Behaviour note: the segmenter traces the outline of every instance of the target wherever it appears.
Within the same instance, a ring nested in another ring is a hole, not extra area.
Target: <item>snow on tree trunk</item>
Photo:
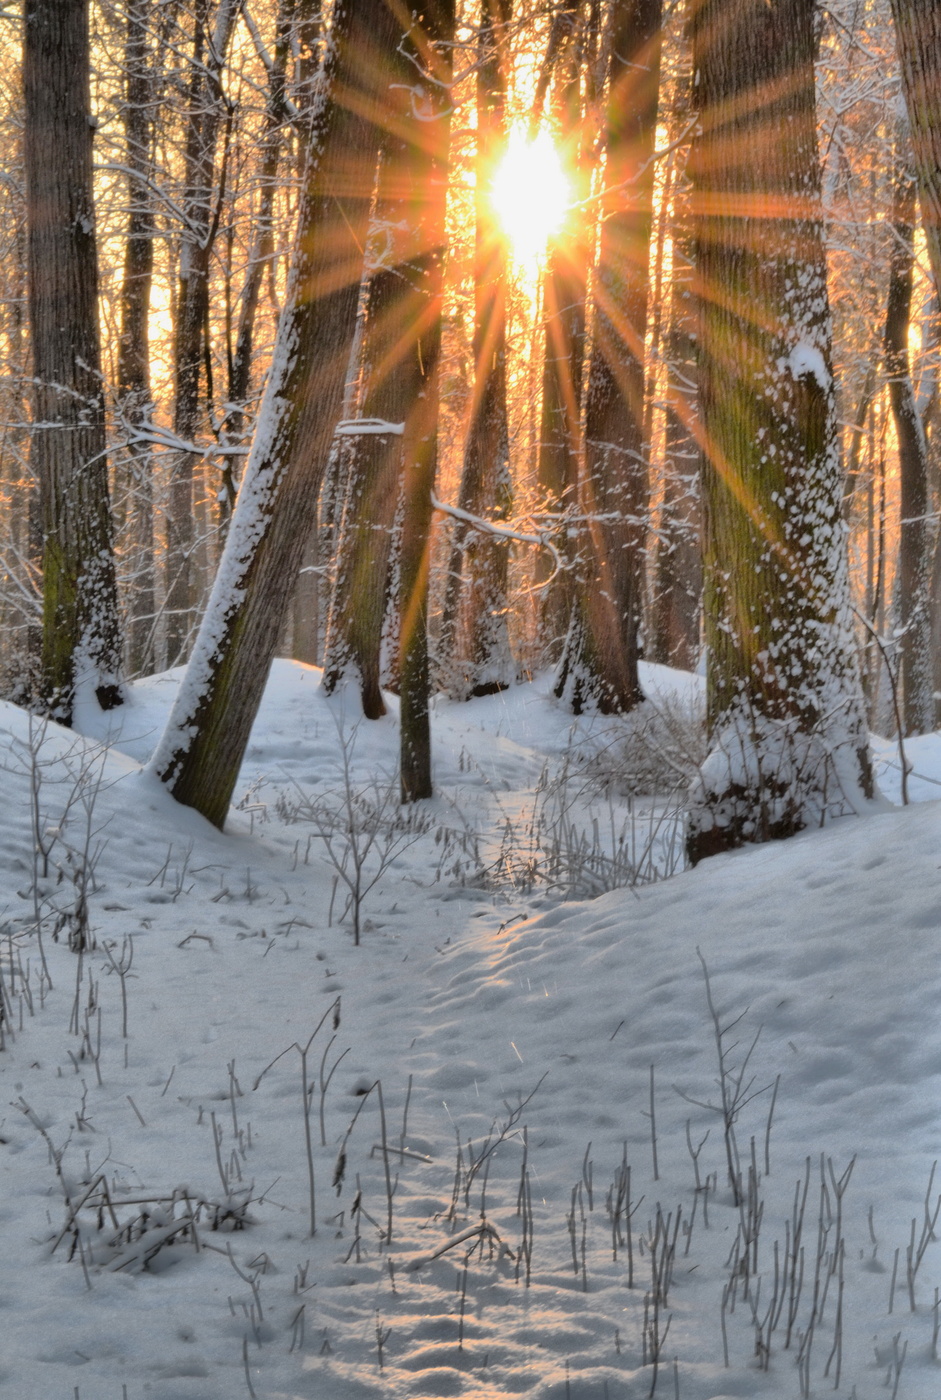
[[[495,165],[507,138],[505,112],[509,62],[507,29],[512,16],[511,0],[483,0],[478,41],[477,102],[477,162],[475,178],[474,387],[458,503],[465,512],[498,520],[507,520],[512,506],[507,409],[507,354],[506,331],[507,258],[505,241],[494,228],[489,194]],[[517,674],[509,643],[507,584],[509,555],[506,542],[458,524],[453,538],[439,651],[446,686],[457,699],[496,693],[512,684]]]
[[[692,18],[693,61],[702,125],[691,154],[701,326],[700,405],[703,446],[704,561],[710,751],[692,794],[687,848],[692,861],[745,842],[783,837],[858,806],[873,791],[850,605],[837,440],[815,115],[814,0],[702,0]]]
[[[579,502],[588,527],[583,533],[586,558],[576,591],[575,609],[555,693],[564,696],[576,714],[589,707],[605,713],[627,712],[643,699],[637,672],[639,626],[643,600],[645,526],[649,492],[644,432],[644,348],[647,313],[654,174],[653,164],[659,92],[661,35],[661,0],[620,0],[612,9],[605,143],[606,153],[599,259],[593,284],[594,318],[585,415],[585,460]]]
[[[35,381],[31,465],[39,484],[43,542],[42,688],[51,713],[64,724],[71,723],[76,693],[88,687],[104,710],[120,704],[120,642],[109,501],[97,307],[98,278],[92,186],[93,117],[89,98],[88,5],[74,0],[26,0],[23,67],[25,106],[24,154],[27,186],[29,309]]]
[[[289,287],[254,438],[214,587],[181,690],[150,766],[178,800],[196,808],[219,827],[223,825],[303,553],[316,517],[318,496],[342,402],[356,319],[381,120],[387,99],[388,58],[402,35],[385,0],[336,0],[320,101],[312,117],[310,149]]]

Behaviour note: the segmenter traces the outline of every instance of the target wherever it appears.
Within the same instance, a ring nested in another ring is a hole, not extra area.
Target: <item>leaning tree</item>
[[[258,422],[215,583],[179,695],[150,767],[176,797],[222,827],[304,552],[316,515],[317,499],[342,401],[356,322],[381,122],[387,110],[388,58],[403,36],[393,0],[336,0],[320,97],[311,119],[310,147],[289,287]]]

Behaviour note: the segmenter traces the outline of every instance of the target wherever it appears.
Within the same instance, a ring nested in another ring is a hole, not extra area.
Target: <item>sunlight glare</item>
[[[548,131],[542,129],[533,139],[522,129],[515,129],[510,136],[506,152],[495,173],[491,196],[496,216],[510,244],[513,259],[523,265],[542,257],[548,240],[561,228],[572,198],[571,183],[563,167],[560,155]]]

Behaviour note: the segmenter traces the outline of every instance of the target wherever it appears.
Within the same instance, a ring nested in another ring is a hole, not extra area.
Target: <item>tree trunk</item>
[[[703,483],[706,640],[709,648],[707,707],[711,749],[692,795],[687,848],[692,861],[745,842],[786,836],[858,805],[873,790],[851,613],[843,526],[815,112],[814,0],[704,0],[692,18],[693,59],[703,123],[691,154],[701,319],[700,413],[704,448]]]
[[[689,182],[684,159],[674,184],[671,231],[672,259],[670,298],[664,346],[665,371],[664,481],[657,536],[651,626],[651,659],[680,669],[695,670],[701,651],[702,581],[700,472],[701,455],[698,413],[698,372],[696,346],[698,325]],[[671,140],[689,125],[694,103],[693,74],[685,67],[676,80]]]
[[[220,79],[240,0],[220,0],[214,24],[209,32],[210,0],[196,0],[194,47],[188,98],[183,209],[186,222],[181,237],[174,345],[175,402],[174,431],[179,438],[191,443],[199,426],[199,391],[209,304],[209,271],[216,226],[213,205],[215,151],[225,107]],[[168,666],[184,660],[194,622],[195,586],[193,559],[196,540],[193,493],[194,472],[199,456],[180,450],[171,461],[167,512],[166,601]]]
[[[118,393],[120,417],[132,436],[125,459],[116,469],[116,517],[126,556],[127,661],[130,676],[145,675],[154,672],[155,573],[154,568],[152,455],[147,445],[133,440],[133,432],[151,417],[153,409],[150,378],[149,317],[153,267],[154,211],[148,181],[153,176],[153,73],[148,47],[148,20],[153,10],[149,0],[132,0],[128,8],[125,47],[126,94],[124,112],[129,214],[120,303],[121,323],[118,345]]]
[[[891,0],[903,86],[909,118],[924,229],[936,293],[941,299],[941,9],[936,0]]]
[[[274,53],[268,75],[268,86],[258,179],[259,187],[258,207],[253,219],[254,235],[245,284],[242,292],[235,347],[230,368],[228,391],[229,411],[227,419],[226,439],[232,446],[240,443],[244,427],[245,409],[249,395],[253,357],[254,327],[263,280],[274,252],[274,207],[277,175],[284,138],[284,126],[287,116],[285,97],[287,59],[290,55],[294,0],[280,0]],[[223,467],[219,497],[221,524],[224,533],[235,502],[237,479],[230,457]]]
[[[512,17],[512,0],[482,0],[477,77],[477,161],[475,181],[475,253],[474,388],[458,503],[460,508],[476,516],[504,520],[510,515],[512,501],[507,410],[506,282],[507,260],[505,240],[495,228],[489,194],[495,166],[506,140],[505,110],[509,63],[507,27]],[[493,694],[511,685],[517,674],[509,643],[507,616],[508,543],[458,524],[453,535],[440,646],[442,668],[454,698]]]
[[[386,0],[336,0],[321,101],[315,113],[289,289],[256,430],[216,581],[183,686],[150,767],[178,798],[222,827],[308,537],[315,521],[318,495],[342,403],[357,314],[365,243],[381,127],[388,104],[389,54],[395,52],[402,33]]]
[[[79,0],[26,0],[24,35],[25,159],[27,190],[29,309],[35,379],[34,422],[30,459],[39,484],[43,537],[43,693],[51,714],[70,725],[76,698],[88,686],[104,710],[120,704],[120,644],[107,473],[103,396],[100,371],[97,295],[98,283],[92,183],[93,120],[90,108],[88,10]]]
[[[543,283],[543,325],[545,341],[537,480],[547,510],[572,514],[576,511],[586,327],[586,285],[588,250],[570,221],[562,234],[548,245]],[[579,141],[582,128],[580,55],[576,42],[577,10],[567,6],[558,16],[552,32],[561,31],[562,56],[552,59],[558,70],[556,100],[558,123],[565,133],[568,150],[579,179],[579,195],[584,192],[584,158]],[[540,623],[544,658],[554,663],[560,659],[568,630],[574,596],[574,541],[568,527],[559,533],[559,553],[567,564],[543,590]],[[536,567],[537,583],[548,577],[548,566],[541,551]]]
[[[899,545],[897,607],[901,649],[902,717],[906,735],[928,733],[933,727],[934,712],[929,601],[929,547],[932,536],[928,521],[928,478],[927,445],[921,421],[917,413],[909,363],[908,344],[913,291],[915,203],[915,174],[906,161],[906,150],[899,150],[894,180],[887,308],[884,340],[886,377],[899,451],[901,523]]]
[[[586,400],[585,461],[580,503],[588,524],[584,536],[588,565],[578,581],[576,609],[555,693],[565,695],[576,714],[589,707],[604,713],[628,712],[643,699],[637,673],[639,625],[643,606],[648,475],[644,427],[645,347],[654,179],[653,157],[656,133],[660,70],[661,0],[620,0],[613,8],[607,103],[605,188],[600,210],[602,220],[599,261],[594,282],[593,341]]]
[[[681,669],[694,670],[699,660],[702,601],[701,511],[700,492],[701,447],[698,438],[698,394],[695,340],[696,310],[689,255],[688,220],[674,229],[672,301],[666,347],[667,379],[664,436],[664,490],[658,530],[653,615],[653,659]]]
[[[408,193],[414,153],[408,140],[397,132],[385,137],[379,163],[372,240],[374,264],[369,277],[363,333],[361,424],[350,423],[343,444],[346,465],[342,515],[337,525],[336,566],[327,631],[323,685],[328,695],[346,683],[358,685],[364,717],[377,720],[387,712],[379,684],[383,626],[391,600],[390,577],[392,529],[401,487],[404,425],[417,389],[404,368],[407,350],[411,263],[417,252],[410,234],[413,202]]]
[[[451,63],[455,16],[454,0],[429,0],[423,13],[424,32],[413,29],[401,42],[406,55],[415,46],[409,72],[427,74],[402,119],[411,154],[412,207],[409,224],[414,252],[404,273],[401,376],[408,385],[409,406],[402,438],[403,486],[402,528],[399,558],[400,793],[403,804],[432,796],[427,619],[433,488],[437,461],[438,383],[442,325],[443,276],[446,251],[445,221],[448,175]]]

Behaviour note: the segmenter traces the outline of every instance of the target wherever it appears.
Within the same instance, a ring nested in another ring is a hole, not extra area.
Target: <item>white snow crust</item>
[[[655,1214],[682,1211],[657,1389],[663,1400],[796,1400],[802,1393],[796,1358],[810,1315],[818,1240],[829,1292],[810,1347],[809,1394],[875,1400],[896,1390],[900,1400],[937,1400],[941,1369],[932,1354],[932,1306],[941,1275],[941,1245],[927,1242],[910,1303],[905,1262],[913,1225],[920,1239],[932,1162],[941,1155],[941,734],[908,743],[915,805],[834,823],[785,843],[735,852],[660,883],[565,903],[551,890],[475,889],[440,869],[435,831],[525,814],[546,760],[617,743],[617,721],[572,722],[541,681],[468,704],[434,703],[435,798],[431,831],[400,855],[366,902],[362,947],[352,947],[321,841],[302,820],[286,821],[299,795],[337,786],[338,726],[356,724],[350,696],[323,697],[316,668],[275,661],[225,835],[173,802],[145,766],[181,683],[181,670],[136,683],[122,711],[82,715],[88,741],[50,725],[42,750],[41,832],[59,831],[43,893],[61,904],[70,890],[67,848],[83,839],[82,811],[59,823],[77,764],[103,765],[92,820],[101,849],[89,912],[98,947],[79,958],[45,932],[53,989],[39,998],[39,948],[30,934],[33,873],[26,714],[0,706],[5,801],[0,809],[0,959],[8,1012],[0,1064],[2,1394],[24,1400],[161,1400],[361,1400],[452,1395],[574,1400],[648,1396],[654,1376],[642,1346]],[[736,1128],[746,1171],[754,1148],[763,1212],[757,1252],[764,1317],[799,1182],[809,1169],[802,1287],[790,1349],[777,1326],[768,1371],[757,1368],[752,1313],[740,1286],[726,1316],[729,1366],[724,1365],[721,1306],[740,1220],[725,1179],[721,1121],[703,1103],[717,1101],[717,1063],[698,948],[724,1022],[738,1017],[736,1065],[761,1028],[747,1071],[755,1092],[778,1081],[765,1174],[769,1091],[744,1107]],[[469,1259],[462,1316],[465,1244],[439,1252],[480,1221],[483,1168],[449,1221],[458,1143],[464,1168],[526,1096],[533,1095],[488,1163],[486,1217],[514,1255],[522,1241],[518,1197],[525,1149],[534,1228],[530,1287],[499,1250]],[[149,1214],[139,1242],[114,1244],[114,1222],[79,1210],[85,1266],[60,1235],[68,1219],[50,1144],[73,1203],[102,1177],[120,1226]],[[244,1230],[197,1228],[197,1242],[163,1243],[182,1200],[224,1201],[223,1171],[234,1202],[251,1196]],[[392,696],[389,716],[355,732],[354,782],[394,772],[398,722]],[[623,1246],[615,1263],[606,1199],[626,1145],[631,1172],[633,1288]],[[328,1020],[309,1051],[318,1233],[312,1239],[299,1053],[339,996],[340,1027]],[[702,679],[646,667],[645,691],[695,702]],[[381,1077],[394,1196],[392,1245],[380,1241],[388,1210],[377,1096],[361,1093]],[[842,1361],[835,1386],[839,1259],[833,1183],[855,1162],[842,1202]],[[118,959],[133,945],[124,1040],[120,984],[104,946]],[[877,744],[881,789],[897,797],[897,751]],[[324,1097],[325,1148],[319,1144],[320,1065],[342,1056]],[[339,1193],[331,1187],[339,1147],[358,1106]],[[711,1191],[697,1195],[686,1127]],[[657,1156],[655,1178],[649,1113],[652,1065]]]

